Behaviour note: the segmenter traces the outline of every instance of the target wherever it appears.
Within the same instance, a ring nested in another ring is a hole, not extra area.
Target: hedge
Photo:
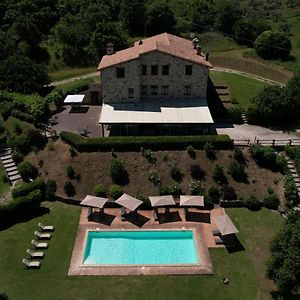
[[[12,194],[13,198],[24,196],[33,191],[34,190],[38,189],[42,191],[44,191],[44,188],[45,184],[43,179],[39,178],[29,183],[23,183],[20,186],[16,187],[12,190]]]
[[[23,121],[30,122],[28,123],[33,123],[34,121],[34,119],[32,115],[28,113],[23,112],[19,110],[14,109],[11,113],[12,116],[17,118]]]
[[[195,148],[199,149],[203,149],[204,145],[209,142],[217,149],[224,150],[233,148],[233,142],[228,135],[214,135],[192,136],[133,136],[111,137],[87,138],[71,132],[61,132],[60,135],[61,139],[72,146],[77,150],[81,152],[111,151],[113,150],[120,151],[140,151],[141,147],[148,148],[155,150],[185,150],[187,146],[191,145]]]
[[[1,219],[0,227],[7,224],[12,224],[17,221],[22,219],[33,212],[33,208],[39,207],[41,202],[42,202],[43,198],[42,192],[38,188],[27,195],[28,196],[22,196],[18,197],[6,202],[0,203],[0,221]]]

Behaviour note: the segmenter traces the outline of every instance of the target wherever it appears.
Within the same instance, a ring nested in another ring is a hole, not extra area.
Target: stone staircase
[[[8,178],[11,185],[14,185],[17,181],[21,181],[22,179],[19,173],[16,165],[12,157],[12,150],[4,145],[2,144],[0,144],[0,159],[6,172]]]
[[[248,123],[245,112],[246,111],[242,111],[241,116],[242,120],[244,124],[248,124]]]

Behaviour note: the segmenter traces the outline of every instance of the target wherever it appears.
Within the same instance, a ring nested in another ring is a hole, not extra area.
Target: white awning
[[[238,231],[237,229],[232,222],[228,215],[220,215],[222,216],[217,216],[213,219],[216,224],[222,235],[226,235],[231,234],[238,233]]]
[[[124,207],[129,209],[129,210],[133,211],[139,206],[140,206],[143,202],[125,193],[120,197],[115,202]]]
[[[174,199],[172,195],[163,195],[161,196],[149,196],[149,197],[152,207],[164,206],[175,205],[175,203]]]
[[[103,208],[104,204],[109,200],[107,198],[103,198],[89,195],[88,194],[80,204],[82,205],[94,207],[99,208]]]
[[[66,99],[65,97],[64,103],[68,104],[75,103],[82,103],[83,99],[84,99],[85,95],[67,95]]]
[[[180,195],[180,206],[204,206],[204,196],[186,195]]]
[[[139,124],[143,123],[148,124],[212,124],[214,123],[209,110],[207,103],[205,99],[199,100],[191,100],[187,99],[175,100],[161,100],[144,100],[143,102],[133,103],[115,103],[103,104],[101,113],[99,123],[104,124]]]

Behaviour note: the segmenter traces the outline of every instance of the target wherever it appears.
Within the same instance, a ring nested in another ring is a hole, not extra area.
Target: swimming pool
[[[143,230],[138,231],[88,231],[83,261],[83,265],[167,265],[190,264],[198,264],[199,262],[193,231],[191,230],[168,230],[170,231],[154,230],[149,231]]]

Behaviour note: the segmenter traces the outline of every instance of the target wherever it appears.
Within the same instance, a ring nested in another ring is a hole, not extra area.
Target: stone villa
[[[107,55],[103,56],[98,68],[101,75],[103,105],[99,123],[103,125],[109,125],[111,129],[111,134],[122,135],[140,135],[205,134],[210,133],[213,122],[206,100],[206,94],[209,69],[211,65],[207,56],[202,53],[197,39],[189,40],[169,34],[164,33],[136,42],[133,47],[114,53],[113,44],[108,44]]]

